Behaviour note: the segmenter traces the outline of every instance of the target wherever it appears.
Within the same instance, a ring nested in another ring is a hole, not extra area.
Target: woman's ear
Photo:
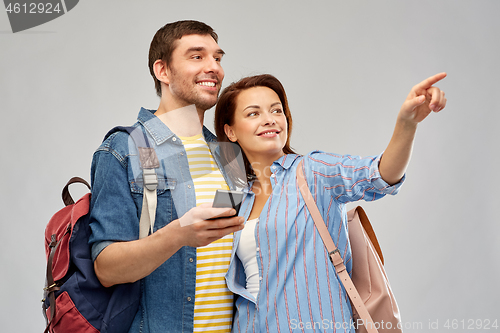
[[[226,135],[231,142],[236,142],[237,140],[236,136],[231,126],[227,124],[224,125],[224,130]]]
[[[159,81],[164,83],[168,85],[169,83],[168,72],[168,68],[166,62],[162,60],[158,59],[153,65],[153,69],[156,77]]]

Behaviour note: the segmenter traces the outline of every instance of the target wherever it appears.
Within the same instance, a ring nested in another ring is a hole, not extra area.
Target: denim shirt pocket
[[[158,178],[157,199],[157,205],[154,231],[158,230],[177,218],[175,207],[172,195],[172,192],[175,188],[177,184],[176,179],[166,178],[161,176]],[[137,180],[130,180],[130,189],[135,203],[137,207],[138,215],[142,211],[143,195],[144,188],[143,190],[142,176]]]

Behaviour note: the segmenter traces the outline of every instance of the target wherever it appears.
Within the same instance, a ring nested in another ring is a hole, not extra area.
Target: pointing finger
[[[426,89],[430,87],[439,81],[445,78],[448,75],[444,72],[437,74],[426,79],[415,86],[415,88],[420,89]]]

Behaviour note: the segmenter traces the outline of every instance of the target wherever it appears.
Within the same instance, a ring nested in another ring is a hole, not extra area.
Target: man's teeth
[[[215,82],[210,82],[202,81],[204,82],[199,82],[196,84],[210,87],[215,87],[216,83],[215,85]]]

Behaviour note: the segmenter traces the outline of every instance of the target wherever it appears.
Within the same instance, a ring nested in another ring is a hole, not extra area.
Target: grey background
[[[0,31],[1,189],[0,194],[1,216],[0,253],[1,257],[0,320],[3,332],[42,332],[44,324],[40,309],[45,266],[43,238],[45,225],[55,211],[61,208],[60,190],[70,177],[78,175],[88,179],[92,154],[106,132],[114,126],[132,124],[141,106],[156,109],[158,102],[147,66],[149,44],[156,30],[168,22],[183,19],[197,19],[212,25],[220,37],[220,45],[227,53],[223,60],[226,76],[224,86],[246,75],[265,73],[275,74],[286,87],[294,120],[292,146],[302,154],[314,149],[360,155],[378,154],[385,148],[391,136],[397,112],[412,86],[431,75],[445,70],[449,76],[438,85],[447,92],[448,106],[442,113],[431,115],[419,128],[412,161],[407,173],[407,180],[399,195],[371,203],[362,203],[374,224],[386,258],[386,267],[408,332],[439,331],[467,332],[471,320],[499,320],[499,222],[494,210],[498,207],[499,123],[498,84],[500,51],[500,1],[461,1],[271,1],[106,1],[86,0],[62,17],[25,32],[12,34],[6,12],[0,13]],[[206,124],[212,128],[213,110],[207,112]],[[446,320],[454,320],[458,327],[445,329]],[[83,189],[74,188],[75,196],[83,195]]]

